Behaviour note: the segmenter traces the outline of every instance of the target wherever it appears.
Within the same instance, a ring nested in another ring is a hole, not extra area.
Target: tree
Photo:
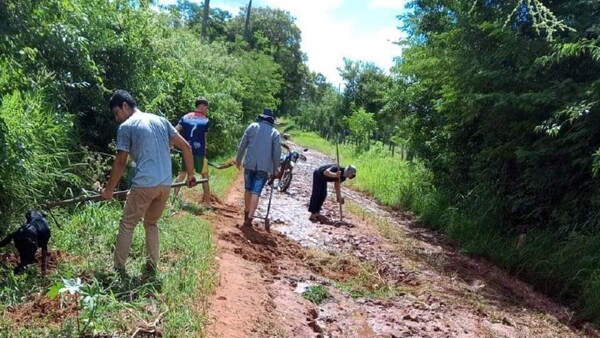
[[[113,89],[122,88],[132,92],[143,110],[164,116],[174,124],[183,113],[193,110],[193,98],[199,95],[205,95],[211,102],[211,118],[214,123],[211,133],[216,141],[208,145],[209,156],[229,155],[234,148],[245,123],[264,107],[278,105],[276,95],[282,87],[281,68],[269,55],[255,51],[241,51],[234,45],[217,39],[211,44],[198,38],[199,25],[190,23],[197,19],[198,8],[184,2],[157,12],[147,1],[134,2],[125,0],[21,1],[7,0],[0,5],[0,31],[7,39],[0,39],[0,65],[4,71],[0,75],[0,155],[5,160],[0,169],[0,192],[4,198],[0,202],[0,223],[9,225],[8,218],[30,205],[39,205],[42,200],[61,198],[83,188],[89,189],[88,182],[104,179],[103,154],[111,153],[116,123],[106,104]],[[213,26],[209,25],[207,34],[218,34],[219,26],[212,19]],[[215,11],[220,14],[225,21],[226,12]]]
[[[382,141],[388,141],[391,136],[390,123],[393,119],[393,116],[386,116],[382,110],[386,103],[388,93],[392,88],[392,79],[371,62],[363,62],[344,59],[345,65],[341,71],[341,75],[344,82],[343,105],[344,115],[350,114],[354,107],[362,107],[368,112],[374,114],[376,120],[378,125],[376,138]]]
[[[204,0],[202,18],[202,30],[201,35],[203,39],[207,39],[207,30],[209,14],[210,2],[209,0]]]
[[[309,72],[305,64],[306,56],[301,50],[301,32],[295,24],[295,19],[286,11],[267,7],[265,8],[254,8],[249,26],[249,34],[250,38],[248,44],[250,49],[263,53],[272,57],[281,67],[282,76],[284,80],[282,88],[277,97],[280,102],[278,109],[281,115],[296,114],[300,98],[306,85]],[[235,36],[244,36],[244,16],[238,15],[228,23],[229,31],[229,41],[235,41]]]
[[[410,139],[419,156],[427,160],[436,175],[439,185],[448,191],[449,196],[469,196],[486,205],[487,217],[498,222],[506,232],[522,226],[570,230],[585,224],[586,229],[600,229],[600,218],[592,211],[599,182],[592,177],[592,153],[600,146],[597,114],[599,62],[594,53],[598,40],[590,36],[589,31],[597,31],[599,3],[591,1],[560,1],[547,4],[548,10],[576,30],[554,31],[553,42],[537,31],[532,8],[519,1],[515,12],[515,2],[489,1],[414,1],[412,14],[407,15],[409,49],[404,50],[398,76],[408,86],[405,110],[408,114],[405,119],[412,129]],[[544,130],[557,133],[554,137],[542,132]],[[510,25],[504,25],[510,16]],[[562,126],[558,132],[553,126]]]
[[[351,115],[347,118],[347,123],[350,130],[352,136],[356,143],[356,150],[361,151],[368,150],[370,145],[369,138],[370,140],[370,136],[375,129],[377,124],[374,118],[374,114],[366,112],[364,108],[361,107],[351,113]]]

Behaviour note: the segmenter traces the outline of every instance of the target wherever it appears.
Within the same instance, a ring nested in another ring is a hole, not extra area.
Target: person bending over
[[[350,164],[348,167],[339,167],[335,164],[327,164],[316,169],[313,173],[313,184],[309,207],[308,210],[311,214],[309,220],[314,222],[319,221],[321,217],[320,212],[327,195],[327,182],[334,182],[336,194],[336,198],[338,202],[343,204],[343,200],[341,194],[341,190],[340,183],[345,181],[347,179],[353,179],[356,175],[356,168]]]

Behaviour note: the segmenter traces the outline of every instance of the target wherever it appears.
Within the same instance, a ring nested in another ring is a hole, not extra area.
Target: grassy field
[[[143,329],[157,321],[164,337],[184,337],[201,335],[206,320],[205,307],[206,297],[214,286],[213,251],[211,236],[211,225],[202,216],[207,212],[194,202],[201,194],[202,188],[198,186],[191,191],[183,188],[185,203],[171,199],[159,223],[161,252],[160,272],[156,277],[143,275],[144,255],[144,228],[140,224],[135,230],[130,257],[127,267],[128,276],[120,276],[112,271],[112,253],[122,207],[118,201],[83,204],[72,208],[53,211],[61,227],[56,226],[50,218],[52,230],[51,253],[56,266],[46,278],[39,275],[39,266],[29,267],[23,275],[14,275],[10,269],[0,268],[0,337],[44,337],[59,336],[63,337],[107,334],[118,337],[129,337],[138,329]],[[238,172],[233,168],[227,170],[211,171],[211,191],[218,197],[222,197]]]

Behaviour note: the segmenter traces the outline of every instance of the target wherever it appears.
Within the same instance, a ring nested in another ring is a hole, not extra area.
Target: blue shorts
[[[265,184],[268,178],[268,173],[264,171],[257,171],[246,169],[244,169],[244,176],[245,190],[253,194],[260,195]]]

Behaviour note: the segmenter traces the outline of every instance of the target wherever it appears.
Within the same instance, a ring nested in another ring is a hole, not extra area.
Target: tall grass
[[[369,152],[357,153],[350,145],[339,145],[341,165],[352,163],[357,166],[357,178],[347,182],[356,188],[367,192],[384,205],[412,210],[428,226],[446,233],[458,246],[463,253],[489,259],[499,266],[520,276],[545,293],[574,307],[579,318],[600,324],[600,234],[583,234],[574,232],[566,236],[547,231],[529,232],[519,244],[516,237],[503,231],[495,210],[489,208],[491,197],[476,193],[463,197],[459,204],[452,202],[448,196],[434,186],[432,174],[420,162],[409,163],[393,157],[380,145],[374,145]],[[324,140],[315,134],[290,128],[293,141],[303,146],[317,150],[335,158],[335,145]]]
[[[344,166],[350,164],[357,166],[357,175],[355,179],[347,181],[344,183],[371,194],[381,203],[386,206],[409,208],[423,208],[422,205],[427,203],[427,199],[434,190],[431,173],[425,169],[423,165],[418,162],[412,162],[404,161],[398,157],[391,157],[389,152],[380,144],[373,145],[368,152],[357,153],[352,145],[341,144],[338,146],[340,155],[340,165]],[[335,162],[336,152],[336,145],[326,142],[314,133],[298,131],[292,131],[293,141],[305,147],[319,151],[333,157]]]
[[[15,214],[21,214],[25,209],[37,207],[44,198],[55,196],[70,183],[75,184],[80,183],[79,177],[71,172],[69,164],[72,143],[70,136],[70,131],[72,124],[70,116],[53,113],[44,101],[42,90],[23,94],[16,91],[0,98],[0,172],[0,193],[3,197],[0,201],[0,222],[7,223],[14,220]],[[3,223],[0,227],[0,234],[4,232],[2,228]]]
[[[226,169],[216,169],[209,166],[209,180],[211,192],[214,196],[215,195],[220,198],[223,198],[231,184],[238,174],[238,171],[235,166],[230,167]],[[231,158],[217,158],[211,161],[219,164],[225,162]],[[196,189],[202,189],[200,187]]]

